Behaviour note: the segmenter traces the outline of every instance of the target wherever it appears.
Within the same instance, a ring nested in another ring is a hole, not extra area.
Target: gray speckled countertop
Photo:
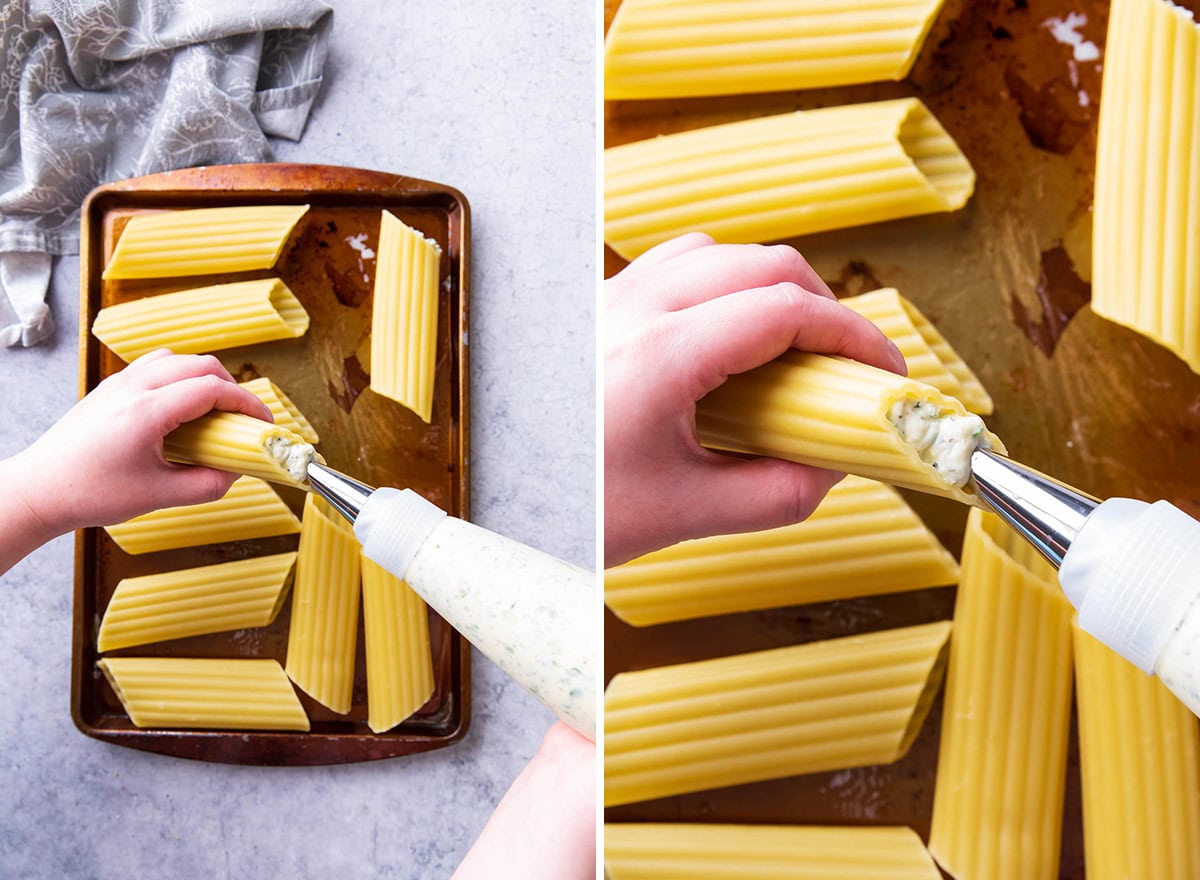
[[[594,347],[595,8],[580,1],[491,4],[454,0],[389,3],[337,0],[325,86],[300,143],[276,142],[276,160],[341,164],[400,173],[450,184],[465,193],[472,207],[472,508],[475,521],[589,568],[595,563]],[[466,740],[446,750],[383,762],[325,768],[260,768],[211,765],[145,754],[93,741],[78,733],[68,715],[73,541],[69,535],[41,548],[0,580],[0,878],[448,877],[506,788],[535,750],[552,716],[478,654],[473,657],[473,722]],[[56,260],[51,301],[59,326],[51,341],[35,349],[0,350],[0,458],[39,437],[75,400],[78,267],[74,256]]]

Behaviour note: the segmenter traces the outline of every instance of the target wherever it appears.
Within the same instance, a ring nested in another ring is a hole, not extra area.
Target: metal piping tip
[[[371,487],[349,477],[338,471],[313,461],[309,463],[307,470],[308,481],[314,490],[348,520],[354,523],[366,500],[375,490]]]
[[[977,449],[971,456],[972,481],[977,495],[1009,525],[1031,542],[1051,564],[1058,568],[1067,550],[1075,539],[1087,518],[1100,502],[1096,499],[1030,468],[989,450]]]

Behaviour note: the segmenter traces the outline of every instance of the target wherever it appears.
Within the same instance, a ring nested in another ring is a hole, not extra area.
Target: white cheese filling
[[[286,470],[293,479],[300,483],[307,483],[307,468],[316,455],[313,445],[303,441],[294,441],[283,435],[272,435],[266,439],[266,451],[271,458]]]
[[[906,444],[913,448],[922,460],[933,468],[952,486],[961,487],[966,483],[971,473],[970,462],[971,454],[980,446],[989,447],[982,420],[974,414],[960,415],[940,412],[937,406],[928,401],[906,399],[894,403],[889,412],[889,420]]]

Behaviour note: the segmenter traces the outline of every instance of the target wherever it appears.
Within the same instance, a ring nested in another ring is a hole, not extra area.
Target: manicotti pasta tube
[[[604,861],[607,880],[837,880],[938,880],[941,876],[917,834],[905,827],[850,827],[681,823],[607,823],[604,828]]]
[[[1200,28],[1189,11],[1166,0],[1114,0],[1109,15],[1097,149],[1092,259],[1092,308],[1097,314],[1142,333],[1173,351],[1195,372],[1200,372],[1200,221]]]
[[[933,386],[948,396],[958,399],[968,411],[981,415],[993,413],[993,401],[981,382],[938,330],[914,305],[892,288],[884,288],[854,297],[842,298],[839,302],[872,321],[899,349],[906,361],[908,377]]]
[[[267,377],[261,377],[239,384],[244,388],[257,396],[271,411],[276,424],[289,428],[310,444],[319,443],[319,435],[310,422],[286,394]]]
[[[1058,877],[1072,677],[1071,607],[1060,591],[1054,571],[1028,543],[991,514],[975,509],[970,512],[964,544],[946,689],[929,848],[938,864],[957,880],[1050,880]]]
[[[118,584],[103,616],[97,638],[97,651],[104,652],[132,646],[211,633],[266,626],[274,620],[286,597],[296,553],[291,552],[123,579]]]
[[[691,231],[705,231],[721,242],[744,243],[772,241],[834,229],[962,208],[974,189],[974,171],[948,134],[918,98],[904,99],[803,111],[724,124],[617,146],[605,150],[604,239],[618,255],[630,260],[659,243]]]
[[[1200,734],[1196,717],[1156,678],[1150,677],[1076,626],[1073,635],[1078,709],[1086,869],[1089,880],[1125,880],[1132,877],[1177,880],[1200,877]]]
[[[287,655],[285,667],[288,677],[319,703],[340,714],[349,712],[352,702],[360,590],[360,547],[349,524],[324,501],[309,493],[304,509],[293,593]]]
[[[612,679],[605,694],[604,787],[606,805],[621,804],[687,792],[834,769],[894,762],[905,754],[919,730],[941,680],[950,622],[936,623],[621,674]]]
[[[814,513],[804,522],[766,531],[690,540],[646,555],[605,572],[605,603],[623,621],[639,626],[740,611],[912,590],[958,582],[958,565],[895,490],[872,480],[849,476],[831,490]]]
[[[221,729],[310,730],[309,721],[287,677],[277,661],[269,659],[226,659],[159,657],[112,657],[100,660],[98,664],[134,725],[140,727]]]
[[[125,226],[103,275],[104,279],[149,278],[218,274],[271,268],[276,262],[294,226],[308,210],[308,205],[252,205],[229,207],[180,210],[134,216]]]
[[[362,560],[363,611],[368,695],[368,725],[374,733],[383,733],[399,724],[424,705],[433,693],[434,681],[426,604],[403,582],[364,556]]]
[[[908,73],[943,0],[837,0],[689,0],[624,0],[616,13],[604,44],[605,99],[644,99],[767,92],[903,79]]]
[[[287,428],[239,413],[213,412],[185,424],[168,434],[163,443],[164,458],[172,462],[205,466],[307,489],[307,465],[311,461],[323,462],[323,458],[298,435]]]
[[[130,554],[141,554],[170,549],[299,533],[300,521],[267,483],[257,478],[241,476],[237,479],[225,495],[216,501],[196,505],[159,509],[104,529],[123,551]]]
[[[389,212],[383,211],[381,222],[372,314],[370,389],[404,405],[427,422],[431,421],[437,350],[437,322],[439,301],[441,248],[437,243],[406,225]]]
[[[92,325],[92,334],[127,363],[154,349],[168,348],[177,353],[204,353],[235,347],[302,336],[310,326],[308,313],[282,280],[267,278],[192,289],[150,296],[106,307],[100,311]]]
[[[1003,443],[956,400],[923,383],[844,358],[791,351],[764,366],[731,377],[697,403],[697,427],[701,443],[714,449],[771,456],[854,474],[972,504],[977,500],[968,485],[970,453],[980,445],[1003,452]]]

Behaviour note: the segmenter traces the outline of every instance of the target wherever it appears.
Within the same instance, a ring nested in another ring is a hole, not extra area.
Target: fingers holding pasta
[[[178,426],[216,409],[238,412],[272,422],[269,409],[251,393],[239,387],[216,358],[174,354],[161,350],[150,353],[102,382],[27,450],[10,460],[17,475],[14,488],[48,534],[45,539],[75,528],[115,523],[159,507],[198,503],[221,497],[235,479],[234,475],[214,470],[166,463],[162,453],[163,437]]]
[[[738,291],[700,304],[676,314],[678,344],[694,367],[695,400],[714,389],[732,374],[744,372],[766,363],[791,348],[818,353],[840,355],[898,373],[905,372],[905,360],[898,350],[872,323],[832,300],[818,296],[791,282],[781,282],[767,288]]]
[[[646,307],[672,311],[686,308],[733,292],[785,283],[791,283],[820,296],[832,299],[834,294],[798,251],[787,245],[739,245],[717,244],[707,235],[689,234],[661,245],[631,263],[629,269],[634,273],[627,278],[624,272],[612,279],[615,297],[633,296],[628,289],[637,285],[636,296],[640,304]],[[645,257],[652,258],[649,267],[640,264]]]
[[[841,355],[903,374],[904,358],[873,324],[837,302],[800,254],[787,246],[717,245],[703,235],[688,235],[646,253],[651,265],[634,264],[608,282],[605,366],[605,519],[606,565],[613,565],[686,538],[775,527],[806,517],[841,475],[779,461],[747,461],[708,451],[700,446],[696,428],[696,403],[732,375],[763,365],[791,349]]]

